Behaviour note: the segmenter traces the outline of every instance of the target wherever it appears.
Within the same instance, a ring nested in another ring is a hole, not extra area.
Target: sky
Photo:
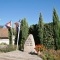
[[[39,20],[39,14],[41,13],[43,18],[43,22],[46,23],[52,22],[52,17],[53,13],[52,15],[53,11],[53,8],[55,8],[57,12],[59,17],[60,17],[60,0],[0,0],[0,25],[4,25],[11,20],[14,24],[16,22],[23,19],[24,18],[26,18],[26,22],[27,21],[29,25],[37,24]]]

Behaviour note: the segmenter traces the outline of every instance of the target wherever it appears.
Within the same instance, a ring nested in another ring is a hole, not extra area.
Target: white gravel
[[[32,55],[27,53],[28,52],[23,52],[16,50],[18,51],[14,51],[6,53],[0,53],[0,60],[43,60],[41,58],[36,55]]]

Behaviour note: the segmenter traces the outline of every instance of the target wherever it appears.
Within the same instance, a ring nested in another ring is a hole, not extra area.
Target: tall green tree
[[[28,23],[26,22],[26,18],[24,18],[23,20],[22,18],[21,24],[20,37],[19,41],[20,39],[19,43],[20,45],[20,49],[24,49],[24,44],[27,38],[28,34],[28,29],[29,31],[28,27]]]
[[[54,40],[54,46],[56,47],[54,47],[56,51],[59,47],[58,43],[59,41],[59,18],[57,13],[55,9],[53,11],[53,28],[54,36],[53,34]]]
[[[9,40],[9,45],[12,45],[12,29],[10,28],[8,28]]]
[[[58,45],[59,43],[59,50],[60,48],[60,20],[59,23],[59,40]]]
[[[43,21],[41,13],[40,13],[38,25],[38,35],[40,42],[40,44],[43,44]]]

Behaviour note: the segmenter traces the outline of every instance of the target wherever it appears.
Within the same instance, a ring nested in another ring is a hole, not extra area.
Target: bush
[[[44,45],[37,45],[36,44],[35,49],[37,52],[37,54],[40,50],[40,52],[44,50],[45,50],[45,49]]]
[[[42,51],[42,54],[41,52],[40,57],[44,60],[60,60],[60,49],[59,51],[51,50],[52,49],[48,50]]]
[[[7,45],[7,46],[0,48],[0,52],[8,52],[16,50],[16,46],[14,45]]]
[[[5,43],[0,43],[0,45],[8,45]]]

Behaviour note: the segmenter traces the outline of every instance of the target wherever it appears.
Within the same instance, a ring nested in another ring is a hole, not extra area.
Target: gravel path
[[[0,53],[0,60],[43,60],[41,58],[36,55],[32,55],[25,52],[17,51],[11,51],[13,52],[4,53]]]

